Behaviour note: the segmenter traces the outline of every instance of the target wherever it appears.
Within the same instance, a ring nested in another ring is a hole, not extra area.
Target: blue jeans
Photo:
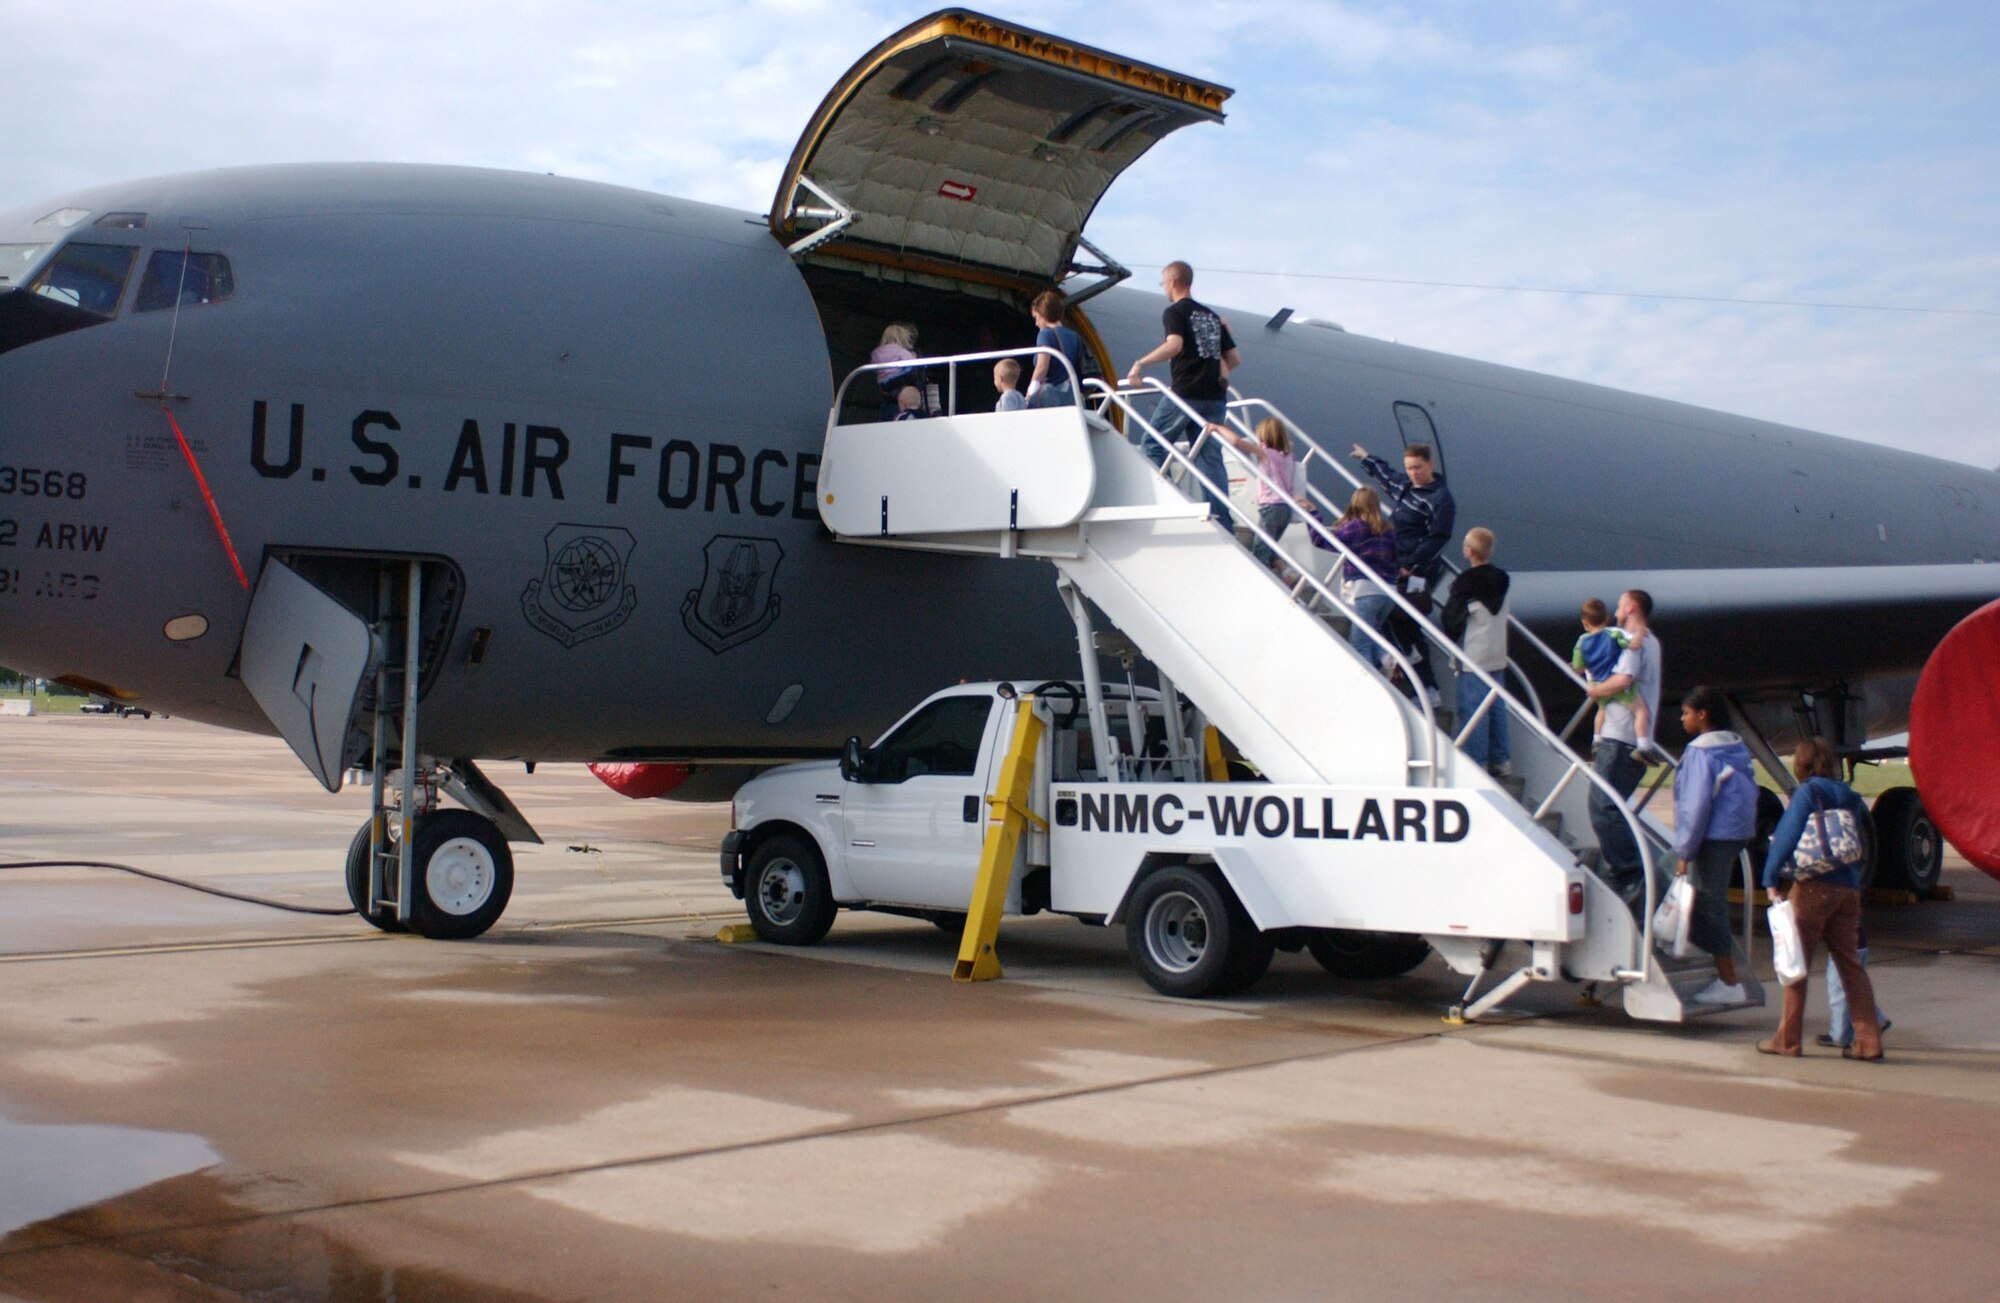
[[[1045,382],[1043,387],[1026,405],[1032,409],[1037,409],[1061,406],[1074,406],[1077,402],[1068,380],[1055,383]]]
[[[1622,896],[1637,917],[1646,908],[1646,889],[1640,852],[1620,808],[1593,783],[1588,804],[1591,825],[1602,851],[1601,878]],[[1599,739],[1593,749],[1593,768],[1627,803],[1644,775],[1645,765],[1635,757],[1632,745],[1612,739]]]
[[[1370,588],[1351,602],[1356,618],[1352,623],[1349,636],[1350,643],[1378,670],[1382,668],[1385,653],[1379,644],[1362,631],[1363,624],[1378,631],[1382,630],[1391,608],[1391,600],[1378,590]]]
[[[1733,940],[1729,926],[1727,893],[1730,873],[1748,843],[1743,840],[1703,840],[1689,863],[1689,874],[1696,892],[1689,927],[1689,941],[1697,949],[1716,957],[1733,954]]]
[[[1258,521],[1260,529],[1274,540],[1281,540],[1294,515],[1294,505],[1284,502],[1261,505],[1258,509]],[[1252,539],[1252,558],[1263,564],[1270,565],[1279,555],[1275,550],[1260,539]]]
[[[1212,437],[1205,441],[1192,460],[1197,471],[1216,486],[1222,496],[1203,487],[1202,491],[1209,501],[1211,518],[1228,528],[1229,514],[1227,504],[1228,478],[1219,439]],[[1162,394],[1150,421],[1168,445],[1175,442],[1185,433],[1190,442],[1200,437],[1201,430],[1169,395]],[[1187,400],[1187,405],[1207,421],[1221,423],[1226,415],[1226,400],[1205,401]],[[1167,458],[1165,447],[1135,430],[1132,436],[1152,463],[1164,469]]]
[[[1463,749],[1474,763],[1488,769],[1509,763],[1511,754],[1507,712],[1504,702],[1496,700],[1463,743]],[[1456,691],[1457,725],[1462,728],[1492,690],[1472,672],[1465,671],[1458,674]]]
[[[1854,1043],[1854,1032],[1844,987],[1829,954],[1825,967],[1829,1012],[1829,1036],[1837,1046],[1848,1047]],[[1878,1022],[1885,1026],[1889,1020],[1878,999],[1876,1006]],[[1868,960],[1868,947],[1862,946],[1857,949],[1857,956],[1865,968]]]

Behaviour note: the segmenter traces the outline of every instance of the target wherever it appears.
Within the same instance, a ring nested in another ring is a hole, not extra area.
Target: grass
[[[1860,796],[1872,798],[1891,786],[1914,786],[1907,762],[1902,761],[1858,765],[1852,786]],[[1755,772],[1759,785],[1782,795],[1783,790],[1762,767],[1758,766]],[[1660,776],[1662,767],[1656,766],[1648,770],[1639,790],[1649,789]],[[1666,799],[1670,794],[1670,781],[1657,799]]]
[[[89,698],[83,695],[53,694],[44,692],[33,694],[36,714],[75,714]],[[0,692],[0,699],[18,699],[30,695],[15,689]]]

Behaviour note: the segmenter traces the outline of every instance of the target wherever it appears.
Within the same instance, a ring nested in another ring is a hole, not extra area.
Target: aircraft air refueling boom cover
[[[1910,721],[1910,764],[1927,812],[1942,833],[1967,859],[1990,875],[2000,879],[2000,747],[2000,602],[1993,602],[1965,618],[1942,640],[1925,665],[1912,703]]]

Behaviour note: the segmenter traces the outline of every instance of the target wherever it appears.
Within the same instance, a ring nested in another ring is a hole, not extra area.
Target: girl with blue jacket
[[[1730,869],[1753,836],[1756,798],[1750,755],[1738,734],[1719,727],[1727,717],[1727,702],[1718,689],[1695,687],[1682,702],[1681,723],[1691,739],[1681,758],[1674,785],[1675,841],[1679,875],[1691,877],[1695,894],[1688,935],[1693,944],[1714,958],[1718,977],[1693,997],[1696,1004],[1733,1005],[1744,1003],[1748,995],[1738,981],[1727,914],[1727,892]]]
[[[1794,854],[1808,827],[1843,811],[1851,815],[1858,831],[1869,815],[1859,795],[1838,779],[1839,763],[1824,739],[1801,741],[1793,757],[1794,774],[1800,781],[1772,838],[1761,878],[1771,900],[1790,899],[1809,971],[1815,947],[1823,941],[1846,994],[1853,1030],[1853,1044],[1842,1050],[1843,1057],[1879,1062],[1883,1056],[1872,984],[1858,954],[1861,914],[1858,866],[1839,864],[1830,871],[1794,880]],[[1807,979],[1784,987],[1781,1020],[1772,1040],[1758,1044],[1760,1052],[1790,1056],[1800,1055]]]

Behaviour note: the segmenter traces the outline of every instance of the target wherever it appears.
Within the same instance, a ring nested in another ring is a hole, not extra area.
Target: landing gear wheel
[[[406,930],[402,922],[398,920],[393,910],[372,910],[368,907],[369,885],[369,855],[371,847],[372,821],[363,824],[351,842],[346,861],[346,882],[349,898],[358,916],[382,931],[398,934]]]
[[[1785,803],[1777,794],[1760,786],[1757,793],[1752,837],[1748,849],[1753,873],[1760,875],[1768,853],[1770,839],[1785,812]],[[1740,859],[1731,869],[1730,886],[1740,888],[1743,884]]]
[[[1230,889],[1215,874],[1187,866],[1171,866],[1154,871],[1139,884],[1127,907],[1126,937],[1128,950],[1142,977],[1155,989],[1172,997],[1195,998],[1232,994],[1247,988],[1261,977],[1270,965],[1274,950],[1270,937],[1258,931]]]
[[[1339,929],[1314,929],[1307,934],[1306,947],[1318,963],[1331,974],[1344,978],[1368,980],[1401,976],[1418,966],[1430,954],[1431,946],[1420,936]]]
[[[430,939],[467,939],[484,933],[500,918],[511,896],[513,863],[508,843],[491,820],[467,810],[440,809],[420,817],[412,834],[413,888],[410,930]]]
[[[781,945],[811,945],[822,939],[830,928],[837,912],[824,864],[815,846],[801,838],[782,833],[760,842],[751,855],[745,875],[744,903],[752,926],[761,940]]]
[[[1936,827],[1925,812],[1918,791],[1914,787],[1902,786],[1888,788],[1876,798],[1872,811],[1878,842],[1879,878],[1885,885],[1906,887],[1922,896],[1930,894],[1938,886],[1943,862],[1943,841]]]

